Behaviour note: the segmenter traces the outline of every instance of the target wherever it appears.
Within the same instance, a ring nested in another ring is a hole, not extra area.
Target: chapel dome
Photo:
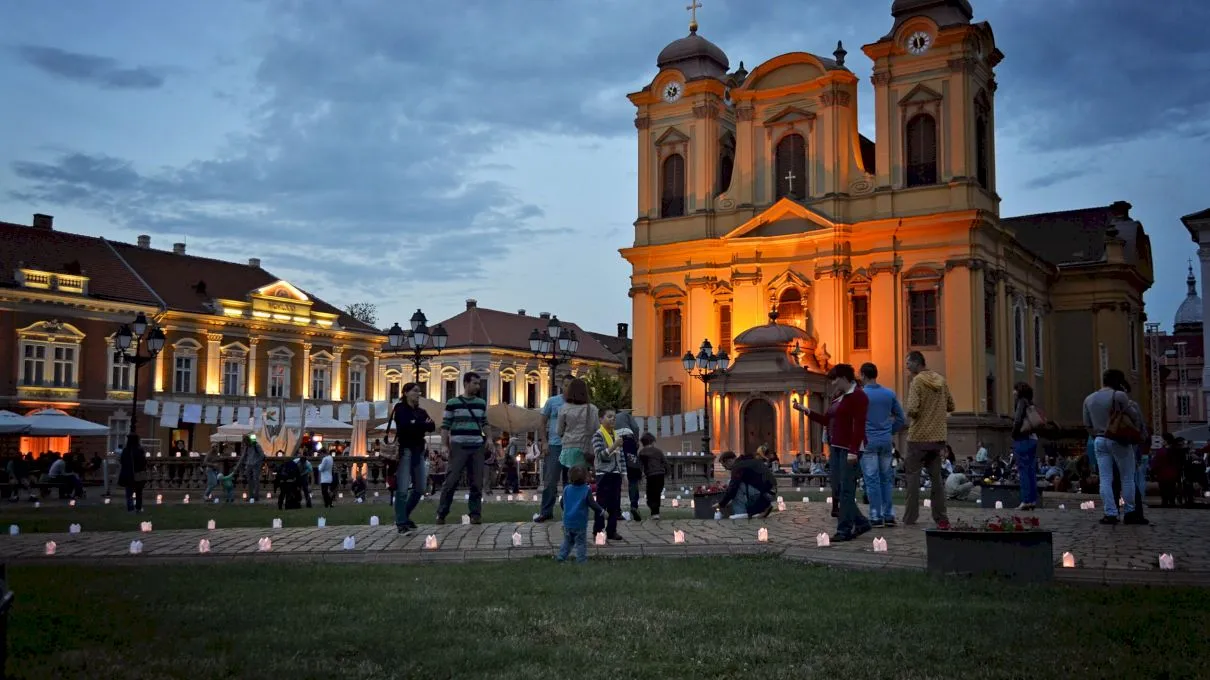
[[[735,343],[737,347],[750,349],[774,347],[786,347],[796,343],[803,349],[811,348],[815,346],[814,340],[803,330],[797,327],[778,323],[771,321],[770,323],[748,329],[735,338]]]
[[[1187,330],[1200,330],[1203,322],[1203,308],[1202,301],[1196,290],[1196,280],[1190,264],[1187,279],[1187,295],[1178,308],[1174,320],[1174,331]]]
[[[708,40],[697,34],[696,30],[691,28],[690,34],[667,45],[659,54],[657,58],[658,69],[675,68],[681,71],[688,80],[703,77],[713,77],[720,78],[726,75],[729,65],[728,57],[722,49]]]

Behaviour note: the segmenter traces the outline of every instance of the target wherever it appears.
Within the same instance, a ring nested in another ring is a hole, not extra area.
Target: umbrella
[[[419,400],[420,407],[440,426],[444,417],[445,405],[437,401],[423,397]],[[385,422],[374,428],[377,431],[384,431],[388,428]]]
[[[236,423],[229,424],[220,426],[210,438],[210,442],[238,442],[242,440],[244,436],[252,433],[252,426],[248,424]]]
[[[486,413],[486,420],[491,426],[510,433],[536,431],[541,429],[541,412],[528,409],[512,404],[500,403],[488,407]]]
[[[58,409],[47,408],[31,413],[27,418],[31,427],[29,434],[33,436],[107,436],[109,432],[109,427],[71,416]]]
[[[31,425],[28,419],[15,413],[4,410],[0,410],[0,434],[23,434],[27,432],[31,429]]]
[[[322,415],[319,410],[313,408],[307,414],[304,422],[306,430],[352,430],[353,426],[329,416]]]

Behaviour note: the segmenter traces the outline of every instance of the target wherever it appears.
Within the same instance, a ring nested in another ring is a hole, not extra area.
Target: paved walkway
[[[400,536],[392,525],[285,529],[239,529],[156,531],[146,534],[118,532],[0,536],[0,558],[11,563],[161,563],[188,560],[210,561],[304,559],[313,561],[411,563],[520,559],[552,554],[562,540],[559,524],[504,524],[425,526],[411,536]],[[831,533],[836,525],[824,503],[788,503],[787,510],[764,520],[715,521],[671,520],[620,524],[620,532],[627,540],[589,549],[593,556],[686,556],[770,553],[800,561],[853,568],[924,569],[926,519],[920,525],[876,530],[857,541],[820,548],[814,538],[821,532]],[[1044,509],[1033,513],[1054,535],[1054,559],[1059,566],[1063,552],[1073,552],[1078,568],[1056,570],[1061,580],[1087,582],[1210,585],[1210,511],[1149,509],[1150,526],[1099,526],[1100,511]],[[951,520],[980,523],[997,512],[957,507],[950,511]],[[1173,554],[1176,571],[1159,571],[1159,553]],[[871,539],[880,536],[887,540],[887,553],[873,553]],[[131,540],[143,540],[143,555],[129,555]],[[266,536],[273,542],[270,553],[259,552],[258,541]],[[202,538],[210,540],[210,554],[200,556],[197,545]],[[355,536],[356,546],[351,552],[341,549],[345,536]],[[44,555],[47,540],[58,544],[55,557]],[[427,536],[436,536],[437,549],[425,549]],[[674,531],[684,531],[684,544],[674,544]],[[768,542],[758,541],[758,530],[768,529]],[[514,532],[520,536],[520,548],[513,545]],[[1078,501],[1067,504],[1078,509]]]

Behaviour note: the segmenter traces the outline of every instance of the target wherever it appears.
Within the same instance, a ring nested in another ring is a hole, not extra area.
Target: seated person
[[[945,481],[945,491],[947,499],[958,500],[973,500],[973,493],[974,485],[963,473],[955,472],[947,477]]]
[[[769,469],[764,460],[754,455],[746,453],[737,457],[733,451],[722,453],[719,460],[723,467],[731,473],[731,478],[723,497],[716,507],[720,511],[730,506],[732,517],[755,516],[767,517],[772,512],[772,499],[773,481]]]
[[[366,497],[367,484],[363,476],[357,476],[351,484],[351,490],[355,498],[359,502],[364,502]]]
[[[809,463],[805,453],[800,452],[800,453],[796,455],[791,465],[791,471],[795,474],[805,474],[809,469]]]
[[[65,458],[61,457],[57,457],[51,465],[47,473],[47,482],[51,484],[57,485],[62,489],[71,489],[71,498],[81,498],[84,494],[83,482],[77,474],[68,470]]]
[[[1056,458],[1050,457],[1043,469],[1042,474],[1046,482],[1056,486],[1063,475],[1063,471],[1058,464]]]
[[[820,457],[816,457],[811,466],[811,476],[822,476],[827,474],[823,461]]]

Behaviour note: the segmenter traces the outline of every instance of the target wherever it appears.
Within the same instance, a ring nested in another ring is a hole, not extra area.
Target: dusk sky
[[[149,233],[155,248],[186,240],[190,253],[232,260],[261,257],[267,269],[337,305],[370,300],[380,307],[380,326],[405,320],[419,306],[434,320],[457,313],[468,296],[495,309],[549,311],[603,333],[630,319],[629,268],[616,251],[631,244],[636,208],[636,148],[633,107],[624,97],[652,80],[658,51],[687,32],[686,0],[227,0],[152,2],[129,0],[0,0],[0,77],[6,97],[0,115],[0,220],[28,223],[33,212],[54,214],[56,228],[128,241]],[[1149,318],[1168,327],[1185,291],[1185,263],[1196,251],[1178,217],[1210,207],[1210,51],[1204,37],[1210,6],[1205,0],[973,0],[977,20],[990,20],[1005,60],[997,69],[998,177],[1003,216],[1130,202],[1152,239],[1158,280],[1146,299]],[[870,63],[859,50],[891,28],[890,0],[703,0],[700,32],[748,69],[790,50],[829,55],[842,39],[861,84],[858,101],[862,132],[874,138]]]

